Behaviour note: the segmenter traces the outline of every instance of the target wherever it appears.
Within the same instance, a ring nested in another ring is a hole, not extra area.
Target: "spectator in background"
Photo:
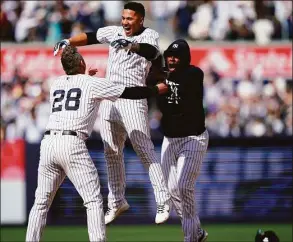
[[[188,32],[190,37],[195,40],[205,40],[209,38],[209,32],[210,28],[213,18],[214,1],[210,0],[203,0],[204,4],[200,5],[195,12],[192,17],[192,21],[190,25],[189,24]]]
[[[104,10],[105,21],[105,25],[107,26],[112,25],[119,25],[121,21],[121,12],[123,8],[124,4],[124,2],[122,1],[101,1],[102,6]],[[97,29],[96,26],[95,29]]]
[[[105,20],[105,11],[103,6],[100,1],[91,1],[89,4],[92,9],[95,9],[90,16],[90,20],[92,24],[93,27],[94,25],[94,29],[92,30],[97,29],[103,27],[106,25]]]
[[[172,26],[171,28],[170,24],[175,15],[176,11],[180,5],[180,1],[150,1],[149,11],[152,18],[155,22],[155,27],[153,28],[161,34],[159,35],[167,36],[170,38],[174,38],[173,33]]]
[[[33,39],[31,32],[33,29],[37,27],[38,23],[37,19],[34,13],[34,9],[36,6],[37,1],[28,1],[24,2],[24,7],[17,22],[16,21],[15,30],[15,38],[17,42],[25,42],[30,40]]]
[[[228,31],[226,36],[225,37],[226,40],[235,41],[240,39],[243,40],[253,40],[254,38],[254,34],[245,24],[241,23],[233,18],[231,18],[228,20],[229,24],[229,31]]]
[[[254,7],[254,2],[252,1],[236,1],[234,2],[229,2],[229,4],[233,4],[232,5],[230,9],[228,20],[228,29],[226,33],[225,39],[234,41],[239,39],[244,40],[252,40],[254,39],[254,35],[252,30],[251,29],[251,24],[252,24],[254,20],[256,15]]]
[[[7,15],[2,9],[2,7],[1,6],[0,15],[0,23],[1,27],[0,32],[0,37],[1,41],[14,41],[14,29],[12,23],[8,20]]]
[[[45,129],[42,124],[42,123],[38,122],[38,118],[36,108],[37,110],[37,104],[33,104],[33,106],[26,112],[20,115],[17,119],[16,125],[17,131],[17,136],[22,138],[26,140],[28,143],[32,144],[36,144],[40,143],[43,137],[44,131],[45,133]]]
[[[211,136],[220,136],[225,137],[229,136],[254,135],[250,132],[245,132],[248,126],[265,127],[264,136],[277,135],[292,135],[292,83],[292,79],[286,82],[284,78],[278,78],[264,82],[261,71],[257,81],[252,75],[244,76],[240,79],[230,78],[222,78],[216,74],[216,69],[210,73],[205,73],[205,106],[207,114],[206,123]],[[84,32],[92,26],[100,27],[105,26],[105,6],[108,11],[120,11],[113,8],[113,4],[120,5],[119,1],[106,3],[102,1],[61,1],[65,9],[56,6],[56,1],[1,1],[1,41],[11,41],[24,42],[28,40],[33,41],[51,41],[55,38],[59,40],[61,35],[68,35],[69,28],[62,28],[62,17],[74,23],[71,27],[69,35],[75,35],[80,32]],[[256,1],[213,1],[212,5],[208,7],[211,15],[211,19],[206,37],[200,39],[219,40],[243,40],[254,39],[253,22],[259,24],[262,12],[267,19],[272,32],[265,41],[281,38],[284,40],[292,37],[292,1]],[[37,97],[25,90],[41,90],[36,86],[41,85],[42,93],[44,89],[41,83],[48,85],[49,81],[40,77],[40,82],[32,86],[33,76],[27,77],[16,71],[11,79],[1,75],[1,114],[3,122],[2,132],[7,131],[7,139],[13,139],[16,135],[16,128],[19,116],[31,109],[32,101]],[[173,19],[178,27],[176,35],[186,35],[186,30],[192,15],[200,15],[202,5],[204,8],[209,1],[181,1],[180,5],[171,8],[175,15]],[[159,128],[160,115],[155,108],[150,116],[152,131],[159,137]],[[35,106],[37,120],[46,118],[46,114],[38,111],[47,109],[48,100],[44,100]],[[36,22],[35,27],[21,29],[18,24],[23,25],[22,20]],[[260,36],[267,30],[255,28]],[[281,36],[278,30],[278,22],[280,22],[281,30]],[[169,18],[166,27],[171,29]],[[99,128],[97,124],[95,130],[99,134]],[[85,17],[91,13],[89,20]],[[217,64],[222,63],[215,58]],[[249,100],[244,96],[252,96]],[[81,22],[76,20],[85,19]],[[163,10],[167,9],[165,4]],[[257,94],[251,95],[254,91]]]
[[[36,16],[38,24],[37,25],[35,31],[35,38],[34,40],[43,42],[45,41],[48,34],[48,22],[46,18],[47,14],[46,10],[42,9],[38,9],[36,12]]]
[[[78,22],[77,22],[73,24],[70,36],[73,36],[78,34],[86,32],[85,31],[85,27],[82,23]]]
[[[275,10],[274,12],[276,19],[280,22],[282,34],[282,39],[286,39],[290,37],[290,31],[291,33],[291,39],[292,37],[292,1],[274,1],[275,6]],[[291,18],[291,25],[290,22],[290,16]]]
[[[60,28],[62,35],[61,39],[62,38],[69,38],[72,30],[73,23],[72,19],[70,15],[69,7],[65,4],[56,5],[58,6],[58,11],[60,14]]]
[[[257,44],[263,45],[268,44],[271,40],[274,33],[274,27],[273,23],[270,19],[269,15],[270,13],[269,8],[265,5],[263,0],[255,0],[255,6],[257,17],[257,18],[253,24],[252,27],[253,32],[255,36],[255,40]]]
[[[148,13],[155,21],[151,22],[164,39],[164,35],[169,39],[175,36],[201,40],[254,40],[257,34],[257,43],[264,44],[272,40],[285,39],[292,39],[292,1],[265,1],[261,0],[247,1],[213,1],[209,0],[199,1],[185,0],[187,1],[147,1]],[[91,31],[94,29],[115,24],[120,22],[120,18],[119,13],[125,1],[38,1],[9,1],[1,1],[2,22],[5,20],[5,14],[8,21],[2,24],[1,31],[8,34],[2,34],[3,37],[10,36],[9,41],[25,42],[26,41],[44,41],[48,39],[48,43],[59,34],[66,36],[71,34],[74,23],[80,22],[86,31]],[[12,41],[11,38],[11,27],[14,31]],[[13,26],[8,26],[10,22]]]
[[[88,2],[84,2],[79,5],[79,9],[78,9],[75,21],[75,23],[79,23],[87,32],[92,31],[95,29],[95,25],[94,27],[91,21],[91,15],[93,11],[93,10],[89,4]],[[67,35],[67,38],[69,38],[69,35]]]
[[[60,15],[58,12],[54,11],[50,16],[49,19],[48,34],[46,39],[46,43],[50,45],[52,45],[61,38],[62,38],[62,35],[60,21]]]
[[[196,11],[197,5],[199,5],[199,1],[186,0],[188,1],[181,2],[179,7],[177,10],[173,19],[173,29],[175,36],[176,39],[181,38],[188,38],[188,30],[189,26],[192,21],[192,16],[195,11]]]

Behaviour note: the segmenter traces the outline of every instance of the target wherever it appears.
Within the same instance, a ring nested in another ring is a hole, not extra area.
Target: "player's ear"
[[[84,60],[81,60],[80,63],[80,68],[82,73],[85,73],[86,69],[86,65]]]
[[[145,18],[141,17],[140,24],[143,25],[144,23],[144,19]]]

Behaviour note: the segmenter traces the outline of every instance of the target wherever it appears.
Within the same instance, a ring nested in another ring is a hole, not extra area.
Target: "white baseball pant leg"
[[[54,156],[50,155],[46,149],[44,149],[44,156],[50,157],[42,160],[42,153],[41,155],[39,173],[39,181],[36,193],[36,201],[32,209],[28,228],[32,227],[33,234],[28,232],[27,237],[27,241],[39,241],[44,225],[45,227],[47,213],[57,190],[58,189],[66,174],[71,181],[82,198],[87,211],[87,217],[89,240],[92,241],[105,241],[106,237],[105,232],[105,224],[103,208],[103,201],[100,192],[100,184],[97,170],[89,154],[84,141],[75,136],[63,135],[65,136],[58,135],[54,136],[52,135],[46,137],[44,140],[52,141],[53,147],[51,150]],[[52,167],[57,167],[63,173],[63,178],[60,183],[54,182],[54,180],[50,178]],[[34,219],[42,221],[40,226],[37,224],[34,225]],[[52,147],[52,145],[48,145],[47,147]],[[34,234],[38,236],[36,238]]]
[[[109,204],[109,208],[119,206],[124,197],[125,189],[125,171],[122,154],[123,154],[124,143],[126,138],[125,134],[127,133],[131,141],[133,147],[143,164],[149,175],[152,186],[154,190],[155,199],[158,204],[165,204],[170,198],[164,178],[159,160],[155,152],[154,146],[151,140],[149,128],[147,102],[144,100],[117,100],[114,107],[111,106],[113,115],[111,119],[117,119],[121,122],[116,121],[116,126],[112,121],[101,119],[102,126],[101,133],[105,146],[105,155],[108,167],[109,183],[109,201],[114,204]]]
[[[168,138],[164,137],[161,149],[161,160],[162,168],[165,180],[167,184],[168,190],[171,196],[171,200],[174,208],[182,223],[182,205],[179,191],[178,187],[177,174],[177,157],[176,155],[179,151],[180,145],[179,147],[179,142],[177,142],[172,138]]]
[[[209,140],[208,131],[204,131],[200,136],[191,136],[180,138],[164,138],[162,149],[162,165],[166,179],[168,182],[168,189],[171,194],[174,206],[179,216],[181,215],[183,219],[181,219],[185,242],[192,242],[197,241],[198,230],[200,227],[200,222],[196,208],[195,191],[195,183],[200,171],[201,165],[205,156]],[[169,159],[171,154],[173,159]],[[175,156],[176,160],[174,163],[174,157]]]
[[[127,135],[122,123],[118,121],[114,121],[106,120],[101,119],[101,136],[103,140],[105,157],[107,163],[108,185],[109,192],[108,195],[108,208],[115,209],[119,208],[126,201],[125,196],[126,180],[123,150]]]
[[[56,161],[54,157],[54,146],[53,148],[54,139],[48,136],[42,140],[41,145],[40,160],[38,170],[38,181],[37,188],[35,194],[35,199],[34,204],[30,212],[28,222],[26,237],[26,242],[33,242],[40,241],[43,233],[44,228],[46,224],[47,214],[56,193],[60,185],[63,181],[65,177],[65,174],[63,170],[60,166],[56,164]]]

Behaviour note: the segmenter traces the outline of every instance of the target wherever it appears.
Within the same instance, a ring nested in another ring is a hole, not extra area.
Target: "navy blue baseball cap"
[[[280,241],[278,237],[274,231],[270,230],[266,231],[262,231],[260,228],[257,232],[256,236],[255,237],[255,242],[280,242]]]

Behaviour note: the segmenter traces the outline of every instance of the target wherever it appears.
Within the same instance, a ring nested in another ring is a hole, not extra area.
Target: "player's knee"
[[[45,211],[49,209],[49,203],[47,201],[43,200],[38,200],[40,201],[36,201],[34,204],[34,208],[37,210],[41,210]]]
[[[192,193],[193,193],[193,187],[190,187],[189,185],[182,181],[179,181],[178,184],[178,189],[180,193],[182,196],[186,196]]]
[[[105,147],[104,150],[105,158],[108,159],[115,158],[116,160],[117,156],[121,156],[123,154],[122,151],[118,150],[120,149],[113,148],[109,146],[107,147]]]
[[[144,144],[138,144],[133,143],[133,147],[135,151],[139,156],[144,158],[145,157],[147,158],[149,155],[155,152],[154,147],[155,146]]]
[[[149,137],[141,132],[142,131],[133,131],[130,136],[130,138],[132,145],[136,152],[149,153],[153,151],[154,151],[154,147],[153,143]]]
[[[177,185],[175,184],[168,183],[168,187],[167,185],[169,193],[172,195],[172,194],[176,194],[177,193],[177,189],[178,189]]]

